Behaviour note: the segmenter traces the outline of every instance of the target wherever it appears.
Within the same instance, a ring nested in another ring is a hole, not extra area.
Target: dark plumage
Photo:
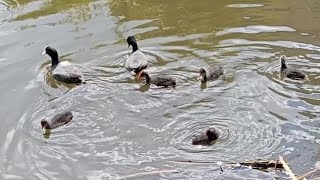
[[[74,83],[78,84],[81,83],[85,83],[84,76],[77,67],[76,67],[72,65],[68,62],[60,62],[59,59],[57,51],[54,48],[47,46],[43,52],[42,55],[44,55],[46,54],[50,56],[52,60],[52,62],[51,69],[53,78],[59,81],[66,83]]]
[[[126,61],[125,64],[125,68],[129,71],[134,75],[137,75],[139,78],[140,76],[140,72],[142,72],[142,70],[146,69],[148,65],[148,59],[146,55],[141,51],[139,49],[136,40],[134,36],[129,36],[127,39],[128,47],[132,46],[132,53]]]
[[[176,82],[175,78],[167,76],[159,76],[153,77],[151,78],[148,72],[144,71],[141,73],[143,74],[146,80],[147,85],[148,84],[153,84],[157,86],[162,86],[166,87],[171,86],[176,86]]]
[[[218,65],[217,65],[209,67],[207,70],[204,68],[200,68],[199,73],[200,73],[199,78],[202,83],[206,83],[207,81],[211,81],[216,79],[220,77],[219,76],[223,75],[223,70],[222,66]]]
[[[288,67],[286,64],[286,57],[287,56],[283,55],[280,57],[281,65],[281,69],[280,67],[281,74],[291,79],[298,80],[304,79],[305,78],[305,74],[301,71],[298,70],[292,67]]]
[[[192,141],[192,144],[195,145],[210,145],[216,140],[219,138],[219,134],[217,130],[213,128],[210,128],[206,129],[206,131],[195,137],[194,138]]]
[[[73,116],[71,112],[72,111],[65,111],[67,112],[63,112],[56,115],[49,121],[48,121],[44,119],[41,121],[42,129],[46,130],[49,129],[53,129],[65,124],[69,123],[72,120]]]

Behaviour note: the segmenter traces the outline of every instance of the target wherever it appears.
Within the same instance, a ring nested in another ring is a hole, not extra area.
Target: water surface
[[[234,170],[225,166],[223,174],[215,161],[226,163],[260,159],[277,159],[279,155],[283,155],[297,175],[311,170],[319,159],[320,126],[319,113],[320,98],[319,77],[320,53],[319,20],[320,3],[316,1],[246,1],[241,4],[237,1],[187,0],[144,1],[140,0],[122,1],[105,1],[71,0],[67,1],[1,0],[0,5],[0,114],[2,118],[0,129],[0,179],[179,179],[271,179],[285,176],[281,173],[267,173],[248,169]],[[151,75],[162,74],[174,76],[178,84],[176,88],[158,88],[135,81],[123,67],[125,61],[131,51],[125,40],[128,35],[135,35],[141,48],[150,59],[151,65],[149,69]],[[47,44],[57,49],[62,61],[69,61],[78,66],[87,78],[87,85],[71,86],[56,82],[49,75],[50,58],[40,54]],[[74,118],[71,123],[52,132],[48,138],[41,134],[40,120],[48,118],[64,110],[72,110]],[[305,81],[294,81],[280,78],[278,57],[284,53],[288,58],[288,63],[308,73]],[[191,146],[192,137],[208,127],[217,127],[221,138],[212,147]],[[199,67],[221,64],[225,71],[223,77],[202,87],[197,80]],[[209,164],[180,163],[183,161],[209,161],[214,163]]]

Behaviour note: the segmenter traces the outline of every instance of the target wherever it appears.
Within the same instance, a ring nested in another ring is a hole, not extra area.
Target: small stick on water
[[[270,161],[264,160],[256,160],[258,161],[242,162],[238,163],[232,162],[228,162],[224,163],[224,166],[228,167],[233,166],[241,167],[242,166],[252,166],[253,169],[260,169],[277,168],[281,169],[283,168],[282,163],[281,163],[278,161],[268,160]],[[181,160],[177,161],[171,161],[169,162],[184,164],[215,164],[217,163],[220,167],[220,163],[223,164],[219,161],[217,162],[209,161],[200,161],[184,160]]]
[[[299,177],[298,180],[302,180],[306,177],[314,173],[319,170],[320,170],[320,169],[315,169]]]
[[[197,161],[187,160],[184,160],[180,161],[168,161],[171,162],[185,164],[216,164],[216,162],[206,161]]]
[[[298,178],[294,175],[292,171],[286,162],[281,155],[280,157],[279,155],[279,159],[287,173],[288,173],[292,180],[298,180]]]
[[[162,171],[157,171],[143,172],[129,175],[121,177],[120,179],[134,178],[140,176],[151,175],[163,173],[177,173],[181,171],[175,170],[160,170]]]

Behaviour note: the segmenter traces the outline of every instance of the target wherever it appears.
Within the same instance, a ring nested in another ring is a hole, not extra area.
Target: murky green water
[[[312,169],[319,159],[320,127],[320,90],[319,86],[320,46],[320,4],[317,0],[303,1],[294,0],[270,1],[222,1],[204,0],[200,1],[184,0],[144,1],[140,0],[122,1],[55,0],[51,1],[13,0],[0,0],[0,113],[1,117],[0,136],[0,179],[115,179],[119,178],[150,179],[270,179],[284,175],[280,173],[266,173],[248,169],[234,170],[226,167],[222,175],[217,164],[181,164],[176,161],[221,161],[225,163],[259,159],[276,159],[282,154],[290,164],[295,173],[302,174]],[[168,74],[176,77],[178,85],[175,89],[147,87],[142,83],[134,81],[123,65],[131,49],[127,48],[126,39],[128,35],[135,35],[141,48],[150,58],[152,64],[149,70],[152,74]],[[47,75],[50,61],[48,56],[40,56],[46,45],[56,47],[63,61],[67,60],[77,65],[87,78],[87,84],[75,87],[57,83]],[[67,109],[74,111],[74,120],[67,126],[57,129],[46,139],[41,133],[40,120]],[[279,58],[282,53],[287,55],[289,64],[301,69],[308,75],[302,83],[279,78]],[[197,80],[198,68],[220,63],[225,69],[225,76],[203,88]],[[210,126],[216,127],[222,136],[214,146],[207,147],[190,146],[192,137]],[[166,170],[175,172],[152,173]]]

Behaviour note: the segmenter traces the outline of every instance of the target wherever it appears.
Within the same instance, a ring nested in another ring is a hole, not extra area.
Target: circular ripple
[[[100,90],[101,83],[100,79],[95,76],[101,76],[101,79],[103,79],[104,75],[100,73],[96,74],[97,72],[92,68],[85,66],[76,65],[74,66],[78,67],[83,74],[85,78],[86,82],[86,84],[79,85],[61,82],[54,79],[52,75],[51,66],[50,62],[47,62],[42,64],[35,80],[29,84],[28,88],[33,88],[35,84],[41,87],[42,91],[47,95],[50,96],[55,97],[62,94],[65,94],[71,91],[74,91],[83,89],[93,91],[97,90],[96,91]]]
[[[319,90],[313,86],[309,86],[311,85],[315,85],[314,82],[317,82],[319,70],[317,69],[316,69],[318,65],[309,61],[305,59],[288,58],[287,62],[288,66],[292,66],[303,71],[307,76],[305,80],[292,80],[288,78],[281,76],[280,69],[280,64],[279,59],[280,58],[277,57],[273,58],[271,63],[268,63],[264,66],[258,69],[259,73],[265,76],[270,80],[288,89],[304,93],[308,93],[311,91],[315,92],[319,92]]]
[[[177,146],[178,149],[184,150],[190,152],[197,152],[210,151],[210,150],[214,151],[216,149],[212,146],[190,146],[192,143],[192,139],[199,134],[204,132],[206,128],[210,127],[214,127],[218,132],[219,134],[219,138],[216,144],[214,145],[222,143],[227,142],[230,137],[230,132],[231,132],[233,128],[227,123],[231,122],[226,119],[215,119],[207,123],[201,122],[194,122],[186,125],[189,126],[182,129],[185,129],[179,132],[172,138],[171,143]]]
[[[264,158],[272,153],[277,151],[279,147],[280,141],[276,136],[279,131],[279,127],[276,125],[269,125],[269,122],[263,123],[253,117],[259,117],[259,109],[245,107],[231,110],[230,112],[234,112],[232,118],[222,116],[221,118],[213,117],[212,118],[198,113],[191,115],[197,120],[185,120],[175,128],[169,143],[184,153],[192,153],[192,159],[203,160],[232,161],[242,159],[242,160],[254,158]],[[208,127],[215,127],[220,134],[220,136],[216,143],[210,146],[195,146],[191,144],[193,137],[201,133]],[[203,114],[207,114],[210,110],[201,109]],[[261,117],[261,119],[266,119],[269,117]]]
[[[91,92],[83,92],[79,93],[75,92],[71,92],[61,97],[48,101],[44,98],[42,98],[32,105],[29,108],[25,114],[19,119],[18,129],[24,130],[25,129],[29,130],[23,132],[32,139],[43,141],[43,138],[48,139],[47,141],[58,146],[69,145],[77,146],[83,144],[89,144],[93,142],[101,142],[109,138],[105,137],[106,139],[102,140],[104,132],[104,130],[109,129],[112,125],[113,114],[108,108],[108,103],[98,103],[92,106],[92,102],[102,101],[103,102],[109,102],[105,97],[98,97],[89,93]],[[43,136],[42,134],[40,122],[43,119],[51,119],[54,115],[67,110],[71,110],[74,117],[72,121],[66,125],[52,130],[49,136]],[[108,114],[103,116],[98,115],[104,113]]]
[[[272,62],[267,64],[258,70],[258,73],[262,75],[262,80],[263,84],[271,90],[272,96],[279,104],[283,104],[288,107],[316,112],[318,110],[317,107],[320,103],[317,96],[320,92],[318,88],[314,83],[317,82],[318,74],[317,70],[313,67],[313,63],[308,63],[307,69],[302,66],[304,59],[295,60],[292,58],[288,58],[288,62],[289,66],[293,66],[304,71],[307,75],[306,80],[292,80],[288,78],[281,76],[280,71],[280,66],[278,58],[274,58]],[[301,63],[297,63],[298,60]]]

